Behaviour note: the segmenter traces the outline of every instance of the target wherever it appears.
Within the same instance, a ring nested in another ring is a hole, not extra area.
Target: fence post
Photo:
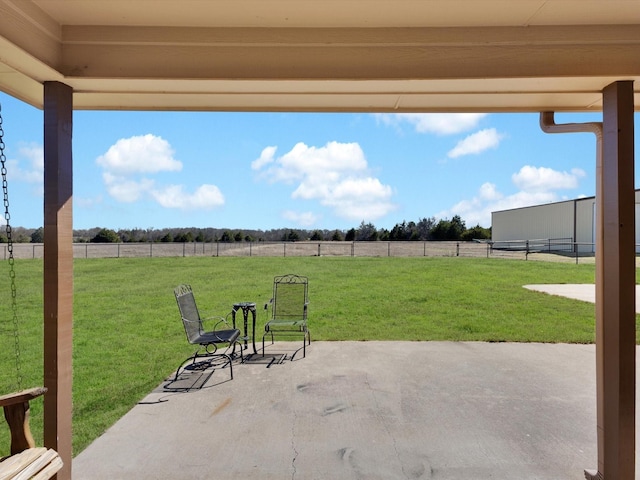
[[[183,242],[183,259],[186,255],[186,244],[187,243]]]
[[[351,245],[351,256],[354,257],[355,244],[354,240]]]
[[[252,243],[254,242],[249,242],[249,255],[251,258],[252,254]]]
[[[120,243],[118,243],[117,246],[117,258],[120,258]]]
[[[151,242],[149,243],[150,247],[150,258],[154,257],[153,256],[152,250],[153,242]]]
[[[319,258],[321,255],[321,243],[318,243],[318,254],[317,254]]]
[[[525,255],[525,259],[528,260],[529,248],[529,240],[526,240],[526,246]]]
[[[390,252],[390,248],[391,242],[388,242],[388,257],[390,257],[391,256]]]
[[[456,244],[456,256],[459,257],[459,251],[460,245],[458,241]]]
[[[284,242],[283,245],[283,256],[286,257],[286,242]]]

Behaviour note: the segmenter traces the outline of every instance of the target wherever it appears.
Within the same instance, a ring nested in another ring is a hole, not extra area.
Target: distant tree
[[[429,240],[431,237],[431,231],[434,227],[436,223],[434,217],[429,218],[421,218],[416,225],[416,227],[420,240]]]
[[[31,243],[43,243],[44,241],[44,227],[40,227],[34,231],[31,235]]]
[[[0,243],[8,243],[8,239],[5,233],[3,232],[1,233],[0,234]]]
[[[300,238],[299,233],[293,230],[289,230],[288,233],[284,234],[283,241],[294,242],[299,241]]]
[[[465,223],[459,215],[455,215],[451,220],[443,219],[439,221],[431,231],[431,235],[434,240],[460,240],[465,230]]]
[[[92,243],[116,243],[120,242],[120,238],[114,230],[102,228],[104,229],[99,230],[97,234],[89,241]]]
[[[234,236],[234,240],[237,242],[242,242],[243,240],[243,234],[241,231],[237,231]]]
[[[152,228],[147,228],[145,232],[146,233],[146,237],[148,242],[152,242],[157,238],[156,235],[156,231]]]
[[[461,239],[462,235],[466,229],[465,223],[459,215],[455,215],[451,220],[449,228],[449,232],[448,236],[450,240],[457,240]]]
[[[229,243],[234,241],[234,239],[230,231],[226,230],[227,231],[224,231],[220,239],[220,242]]]
[[[332,235],[331,240],[334,241],[343,241],[343,237],[342,233],[338,230],[335,230]]]
[[[345,236],[345,241],[354,241],[356,237],[356,232],[355,228],[350,228],[352,229],[348,230]]]
[[[174,241],[173,234],[172,236],[171,232],[167,232],[165,235],[160,238],[160,242],[165,243],[171,243]]]
[[[207,240],[203,231],[199,231],[197,236],[195,237],[195,241],[201,243],[203,243]]]
[[[482,227],[478,225],[470,229],[465,230],[461,237],[462,240],[467,241],[471,241],[475,239],[481,240],[484,239],[491,239],[491,233],[490,229]]]
[[[310,238],[310,240],[315,241],[319,241],[323,240],[323,238],[322,234],[319,230],[315,230]]]
[[[402,241],[406,240],[408,236],[407,233],[407,226],[405,220],[400,224],[396,224],[389,233],[389,240],[394,241]]]
[[[251,235],[247,234],[246,236],[245,234],[244,240],[245,242],[249,242],[250,243],[255,241],[255,238]]]
[[[416,241],[420,240],[420,236],[417,228],[417,224],[415,222],[411,221],[407,224],[407,232],[408,236],[407,240],[412,241]]]
[[[366,223],[362,221],[357,231],[356,236],[356,241],[374,241],[378,239],[378,233],[376,227],[371,223]]]
[[[447,236],[450,228],[450,220],[441,219],[431,230],[431,239],[438,241],[448,240]]]
[[[378,231],[378,239],[382,241],[389,241],[390,239],[390,234],[389,230],[383,228]]]
[[[122,230],[122,229],[117,232],[121,240],[121,241],[126,243],[134,241],[134,238],[131,230]]]

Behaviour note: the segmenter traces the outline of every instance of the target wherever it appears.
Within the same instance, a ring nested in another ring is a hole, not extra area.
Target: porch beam
[[[597,168],[596,217],[597,224],[596,255],[596,358],[598,445],[598,473],[590,478],[609,480],[635,480],[635,378],[636,374],[635,315],[635,229],[633,81],[619,81],[606,86],[603,91],[603,151],[601,168]]]
[[[44,385],[48,390],[44,398],[44,445],[58,452],[64,463],[63,468],[56,474],[59,480],[71,479],[72,441],[72,341],[73,271],[72,218],[72,88],[59,82],[44,82]]]

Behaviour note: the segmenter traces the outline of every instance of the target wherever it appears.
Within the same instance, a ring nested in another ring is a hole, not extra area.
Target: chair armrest
[[[13,405],[30,401],[47,392],[47,388],[43,387],[37,387],[29,389],[20,391],[21,392],[12,393],[0,396],[0,406],[6,406]]]
[[[224,323],[223,329],[231,329],[234,327],[229,324],[226,318],[221,316],[213,316],[202,319],[204,328],[205,323],[213,323],[211,322],[216,321],[211,329],[205,328],[206,331],[213,331],[220,330],[219,325]]]

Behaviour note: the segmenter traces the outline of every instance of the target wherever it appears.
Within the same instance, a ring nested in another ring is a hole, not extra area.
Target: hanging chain
[[[13,316],[14,338],[15,361],[16,367],[16,378],[18,390],[22,390],[22,380],[20,352],[19,331],[19,326],[17,308],[17,292],[15,278],[13,246],[12,229],[10,223],[8,188],[4,136],[3,124],[0,105],[0,170],[2,178],[2,186],[4,205],[4,216],[6,223],[6,229],[9,271],[11,290],[11,304]]]

